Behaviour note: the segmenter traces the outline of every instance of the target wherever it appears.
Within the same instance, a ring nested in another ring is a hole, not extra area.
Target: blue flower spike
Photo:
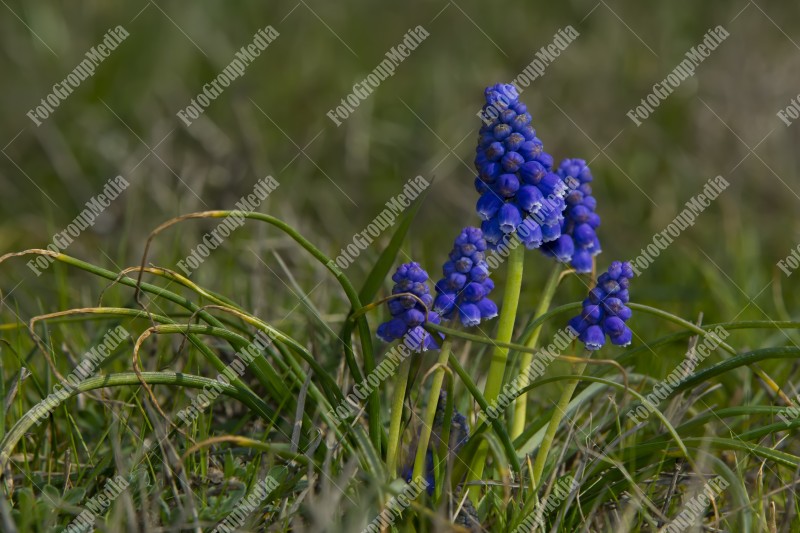
[[[626,324],[627,320],[632,316],[632,310],[626,305],[629,301],[628,286],[634,274],[629,262],[614,261],[608,270],[599,276],[596,286],[589,292],[589,296],[583,301],[583,307],[581,313],[570,320],[569,325],[579,334],[579,338],[588,350],[599,350],[604,344],[607,335],[613,344],[619,346],[628,346],[632,339],[632,332]]]
[[[590,273],[592,269],[592,258],[602,251],[596,231],[600,223],[600,217],[595,213],[596,201],[592,195],[591,182],[593,178],[590,170],[583,159],[566,159],[559,165],[558,174],[568,189],[565,199],[566,205],[560,236],[557,240],[546,243],[541,247],[542,252],[558,261],[569,264],[577,273]]]
[[[497,305],[487,297],[495,286],[489,277],[489,268],[485,260],[485,254],[487,243],[481,230],[474,227],[465,227],[455,240],[453,248],[449,255],[449,259],[443,266],[443,277],[435,286],[437,294],[433,304],[433,310],[447,320],[458,317],[462,325],[466,327],[476,326],[483,320],[494,318],[498,313]]]
[[[474,184],[480,196],[475,209],[483,221],[481,228],[489,247],[494,249],[508,236],[515,234],[528,249],[535,249],[547,242],[556,241],[561,235],[567,188],[560,174],[552,173],[553,157],[543,151],[543,145],[531,124],[531,117],[513,85],[497,84],[484,90],[486,103],[483,108],[484,125],[480,130],[475,162],[478,175]]]
[[[428,311],[434,302],[427,283],[429,279],[428,273],[415,262],[411,262],[400,265],[392,277],[395,284],[392,290],[392,295],[400,295],[389,300],[387,304],[392,318],[377,327],[377,334],[382,340],[389,342],[402,339],[408,348],[413,351],[434,350],[439,348],[438,341],[422,327],[426,320],[427,311],[427,322],[434,324],[439,324],[441,320],[439,314],[433,311]]]

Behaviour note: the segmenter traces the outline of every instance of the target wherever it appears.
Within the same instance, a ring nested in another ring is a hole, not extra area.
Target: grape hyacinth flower
[[[498,307],[487,295],[494,289],[494,284],[489,277],[489,269],[484,256],[487,244],[480,229],[466,226],[455,240],[453,248],[449,255],[449,259],[443,266],[443,278],[435,286],[437,296],[432,309],[446,319],[454,319],[457,315],[464,327],[476,326],[483,320],[494,318],[498,313]]]
[[[565,197],[566,207],[561,228],[561,235],[557,240],[546,243],[541,247],[542,252],[560,262],[567,263],[578,273],[589,273],[592,269],[592,257],[602,252],[596,230],[600,223],[600,217],[595,213],[596,201],[592,195],[591,182],[593,178],[590,170],[583,159],[566,159],[559,165],[558,174],[564,182],[569,191]]]
[[[583,301],[583,308],[581,313],[570,320],[569,324],[579,335],[579,340],[583,342],[587,350],[596,350],[602,347],[605,342],[605,338],[607,334],[612,343],[619,346],[626,346],[630,344],[632,339],[632,333],[626,324],[632,313],[631,309],[626,305],[629,301],[628,289],[630,280],[634,274],[630,263],[616,261],[611,264],[608,270],[599,276],[596,286],[589,293],[588,298]]]
[[[426,271],[416,262],[409,262],[399,266],[392,277],[395,284],[392,290],[393,295],[403,294],[389,300],[387,304],[392,317],[377,328],[377,335],[385,341],[390,342],[395,340],[402,339],[408,348],[415,351],[438,349],[439,345],[430,333],[425,330],[422,325],[427,321],[433,324],[440,324],[440,315],[434,311],[426,312],[433,305],[433,299],[427,284],[429,277]],[[416,298],[403,292],[413,294]]]
[[[482,112],[485,122],[481,129],[474,163],[478,172],[475,186],[480,195],[476,208],[483,222],[481,228],[490,247],[495,249],[505,237],[515,233],[527,249],[536,249],[544,243],[558,239],[561,233],[562,213],[566,206],[564,199],[567,189],[562,179],[552,171],[553,157],[543,150],[543,145],[531,123],[531,117],[514,87],[508,84],[496,84],[485,89],[486,102]]]

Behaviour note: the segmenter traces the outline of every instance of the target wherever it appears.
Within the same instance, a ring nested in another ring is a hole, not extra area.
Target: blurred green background
[[[132,186],[65,252],[115,270],[139,263],[147,232],[170,217],[197,210],[228,209],[262,177],[272,174],[281,184],[260,209],[289,221],[331,256],[367,225],[407,180],[419,175],[436,180],[415,222],[406,252],[436,274],[459,228],[475,223],[472,161],[484,86],[514,79],[559,30],[571,24],[581,34],[523,94],[546,150],[556,158],[578,157],[590,160],[602,222],[600,269],[614,259],[633,258],[713,176],[722,175],[732,185],[636,282],[634,299],[693,318],[703,311],[707,321],[783,316],[774,296],[782,289],[791,313],[799,275],[775,277],[775,264],[800,242],[798,179],[800,125],[785,126],[775,114],[800,93],[800,21],[794,3],[731,1],[618,2],[614,1],[527,2],[417,1],[393,4],[352,0],[343,3],[307,2],[9,2],[0,7],[0,70],[3,74],[0,127],[0,252],[45,246],[113,176],[122,175]],[[192,278],[259,310],[270,307],[274,293],[290,294],[290,270],[305,291],[313,291],[326,274],[299,255],[288,254],[285,271],[270,250],[285,251],[289,243],[277,233],[252,224],[236,233]],[[0,286],[5,296],[4,321],[97,300],[82,277],[57,266],[39,279],[19,260],[0,266]],[[255,31],[271,24],[281,36],[188,128],[175,115],[251,41]],[[339,128],[325,117],[409,30],[420,24],[431,34]],[[731,34],[639,128],[626,116],[709,30],[720,24]],[[83,59],[85,53],[118,24],[131,34],[40,127],[25,115]],[[173,269],[212,224],[192,221],[160,237],[150,260]],[[524,304],[529,310],[551,265],[537,253],[529,256]],[[326,282],[309,297],[325,313],[342,313],[347,309],[327,296],[336,289]],[[347,271],[359,281],[389,238],[387,233]],[[559,302],[578,299],[585,289],[576,280]],[[298,305],[290,298],[275,315]]]

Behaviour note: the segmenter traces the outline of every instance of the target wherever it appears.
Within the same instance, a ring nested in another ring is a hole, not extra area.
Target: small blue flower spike
[[[629,301],[628,289],[630,280],[634,275],[630,263],[616,261],[611,264],[608,270],[599,276],[596,286],[589,292],[589,296],[583,301],[582,312],[569,321],[569,325],[579,334],[579,338],[588,350],[599,350],[604,344],[607,335],[613,344],[620,346],[628,346],[632,340],[632,332],[625,322],[633,315],[631,309],[626,305]]]
[[[601,252],[600,244],[596,232],[601,218],[595,213],[596,201],[592,195],[591,182],[593,178],[585,161],[580,159],[564,159],[557,172],[568,189],[565,199],[566,205],[560,236],[557,240],[545,243],[541,248],[542,253],[568,264],[579,273],[590,273],[592,269],[592,258]]]
[[[443,277],[435,286],[437,295],[433,305],[433,310],[446,320],[458,318],[464,327],[476,326],[483,320],[494,318],[498,313],[497,305],[487,297],[495,286],[489,277],[489,268],[485,260],[486,241],[481,230],[474,227],[468,227],[463,229],[456,239],[448,260],[443,266]]]
[[[380,325],[377,329],[377,335],[386,342],[402,339],[408,348],[413,351],[420,351],[438,349],[439,345],[436,338],[424,329],[423,325],[426,321],[426,311],[431,308],[433,301],[427,282],[429,278],[427,273],[417,262],[409,262],[399,266],[392,277],[395,284],[392,290],[393,295],[404,294],[388,301],[388,307],[392,318]],[[427,322],[434,324],[439,324],[441,319],[438,313],[431,311],[427,313]]]

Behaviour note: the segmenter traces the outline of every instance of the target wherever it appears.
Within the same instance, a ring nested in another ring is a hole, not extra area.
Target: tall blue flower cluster
[[[581,313],[570,320],[569,325],[578,332],[579,338],[585,345],[588,350],[596,350],[604,346],[606,334],[614,345],[628,346],[632,339],[632,333],[626,323],[632,314],[631,309],[626,305],[629,301],[628,289],[630,280],[634,274],[629,262],[614,261],[608,270],[599,276],[596,286],[590,291],[588,297],[583,302],[583,308]]]
[[[498,307],[487,295],[494,289],[494,284],[489,277],[489,270],[484,253],[487,248],[487,244],[480,229],[466,226],[455,240],[453,248],[449,255],[449,259],[443,266],[443,277],[435,286],[437,296],[432,309],[446,319],[452,319],[457,316],[465,327],[478,325],[482,319],[489,319],[497,316]]]
[[[543,150],[543,145],[531,123],[531,117],[514,87],[508,84],[496,84],[485,89],[486,104],[482,107],[485,124],[481,127],[475,160],[478,176],[475,181],[475,186],[480,195],[476,208],[483,221],[481,228],[490,247],[496,247],[505,236],[515,232],[523,244],[530,249],[539,248],[543,243],[557,239],[561,233],[562,213],[565,207],[564,196],[567,189],[559,175],[552,172],[553,158]]]
[[[568,188],[568,192],[565,198],[566,206],[560,236],[557,240],[546,243],[541,247],[542,252],[557,259],[561,262],[568,263],[579,273],[589,273],[592,269],[592,257],[602,252],[596,230],[600,223],[600,216],[595,212],[596,200],[592,195],[591,182],[593,178],[590,170],[583,159],[565,159],[560,165],[557,172]]]
[[[440,323],[440,315],[433,311],[426,313],[433,303],[433,298],[427,284],[429,277],[426,271],[416,262],[409,262],[399,266],[392,277],[395,284],[392,290],[393,295],[403,294],[388,300],[388,306],[392,318],[378,327],[377,334],[383,340],[389,342],[400,339],[412,350],[419,351],[439,348],[437,341],[422,326],[426,321],[436,325]]]

